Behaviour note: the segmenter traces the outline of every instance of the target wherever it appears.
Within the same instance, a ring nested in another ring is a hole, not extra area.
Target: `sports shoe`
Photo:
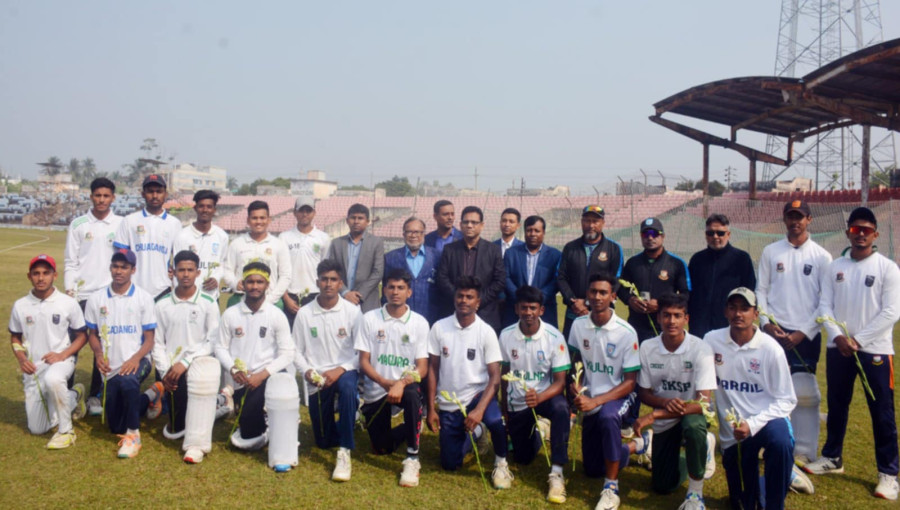
[[[345,482],[351,480],[351,462],[349,450],[342,449],[338,449],[336,460],[336,465],[332,474],[332,480],[341,482]]]
[[[273,468],[274,472],[279,473],[284,473],[288,472],[292,470],[292,465],[288,464],[276,464]]]
[[[630,426],[620,429],[620,434],[623,439],[630,439],[634,438],[635,434],[634,433],[634,429]]]
[[[647,428],[642,432],[641,437],[643,440],[643,448],[635,451],[635,455],[637,455],[639,464],[644,465],[648,470],[652,470],[652,445],[653,431],[651,428]]]
[[[215,416],[215,421],[224,418],[230,418],[234,416],[235,408],[234,410],[233,390],[230,386],[224,386],[220,392],[217,399],[217,404]]]
[[[198,464],[202,462],[204,458],[204,452],[197,448],[189,448],[185,453],[183,459],[184,463],[194,464]]]
[[[566,502],[566,493],[563,475],[555,473],[550,473],[548,480],[549,490],[548,488],[547,500],[552,503],[561,504]]]
[[[142,446],[140,436],[135,434],[118,435],[121,438],[118,444],[119,448],[118,453],[118,458],[132,458],[137,456]]]
[[[80,420],[86,415],[87,411],[85,401],[85,389],[83,384],[77,383],[72,388],[76,393],[76,406],[72,413],[72,420]]]
[[[898,483],[897,477],[882,473],[878,474],[879,481],[875,489],[874,496],[893,501],[898,500],[898,491],[900,491],[900,483]]]
[[[541,436],[542,441],[549,442],[550,440],[551,423],[548,419],[540,416],[537,420],[537,428]]]
[[[840,474],[844,472],[844,470],[841,458],[830,458],[822,456],[815,461],[804,465],[802,468],[806,473],[818,475],[825,474]]]
[[[102,401],[96,396],[90,396],[87,400],[86,404],[89,416],[99,416],[103,413],[103,408]]]
[[[712,432],[708,432],[707,435],[708,448],[707,452],[706,467],[704,475],[705,480],[711,479],[715,472],[716,468],[715,455],[714,456],[716,445],[716,436]]]
[[[678,508],[678,510],[705,510],[705,504],[703,498],[698,494],[693,492],[689,492],[686,497],[684,501]]]
[[[152,420],[158,418],[162,411],[163,406],[162,402],[162,398],[165,392],[163,384],[160,382],[156,382],[149,388],[154,391],[156,396],[150,400],[146,413],[147,419]]]
[[[52,450],[58,450],[67,448],[75,443],[76,436],[74,432],[61,433],[56,432],[49,441],[46,446],[47,449]]]
[[[513,474],[509,471],[508,462],[503,462],[505,463],[495,465],[495,467],[492,473],[492,481],[495,489],[509,489],[514,478]]]
[[[814,487],[811,481],[798,466],[794,465],[791,472],[789,489],[795,492],[805,494],[814,494]]]
[[[418,459],[410,458],[406,458],[402,463],[403,468],[400,477],[399,485],[402,487],[414,487],[418,486],[420,469],[420,463]]]
[[[612,484],[606,484],[601,494],[600,499],[595,507],[595,510],[618,510],[620,503],[620,499],[618,495],[618,490],[616,485]]]

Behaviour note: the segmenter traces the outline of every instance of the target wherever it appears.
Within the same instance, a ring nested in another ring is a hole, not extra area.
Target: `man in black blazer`
[[[455,281],[462,275],[475,276],[482,282],[481,305],[477,314],[498,333],[501,327],[501,319],[498,307],[498,296],[505,286],[506,274],[499,246],[480,237],[484,226],[482,210],[476,206],[467,206],[461,213],[460,229],[464,239],[449,244],[444,247],[437,275],[437,283],[439,291],[439,298],[452,309],[452,300],[455,293]]]

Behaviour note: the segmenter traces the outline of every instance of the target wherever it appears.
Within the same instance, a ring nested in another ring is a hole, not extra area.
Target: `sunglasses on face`
[[[711,237],[715,236],[716,237],[724,237],[727,235],[728,231],[708,230],[705,231],[706,236]]]
[[[641,231],[641,236],[645,238],[656,238],[660,236],[661,232],[658,231],[653,229],[648,229],[642,232]]]
[[[847,229],[851,235],[858,235],[863,234],[861,235],[867,236],[872,235],[876,230],[875,228],[866,226],[852,226]]]

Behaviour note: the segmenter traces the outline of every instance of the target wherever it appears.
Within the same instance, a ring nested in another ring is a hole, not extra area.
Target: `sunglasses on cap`
[[[715,230],[706,230],[705,232],[706,236],[713,237],[713,236],[718,237],[723,237],[727,235],[729,231]]]
[[[660,236],[661,234],[662,233],[657,230],[653,229],[647,229],[641,232],[641,237],[648,238],[655,238]]]
[[[863,234],[861,235],[867,236],[872,235],[876,230],[875,228],[867,226],[861,226],[855,225],[848,228],[849,233],[853,235],[858,235]]]

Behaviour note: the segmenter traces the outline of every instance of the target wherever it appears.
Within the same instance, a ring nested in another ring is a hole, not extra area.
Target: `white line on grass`
[[[24,247],[45,242],[49,240],[49,236],[43,236],[35,234],[31,234],[21,233],[21,235],[24,235],[36,237],[41,237],[41,239],[36,241],[29,242],[7,248],[0,251],[0,253],[5,253],[5,252]]]

